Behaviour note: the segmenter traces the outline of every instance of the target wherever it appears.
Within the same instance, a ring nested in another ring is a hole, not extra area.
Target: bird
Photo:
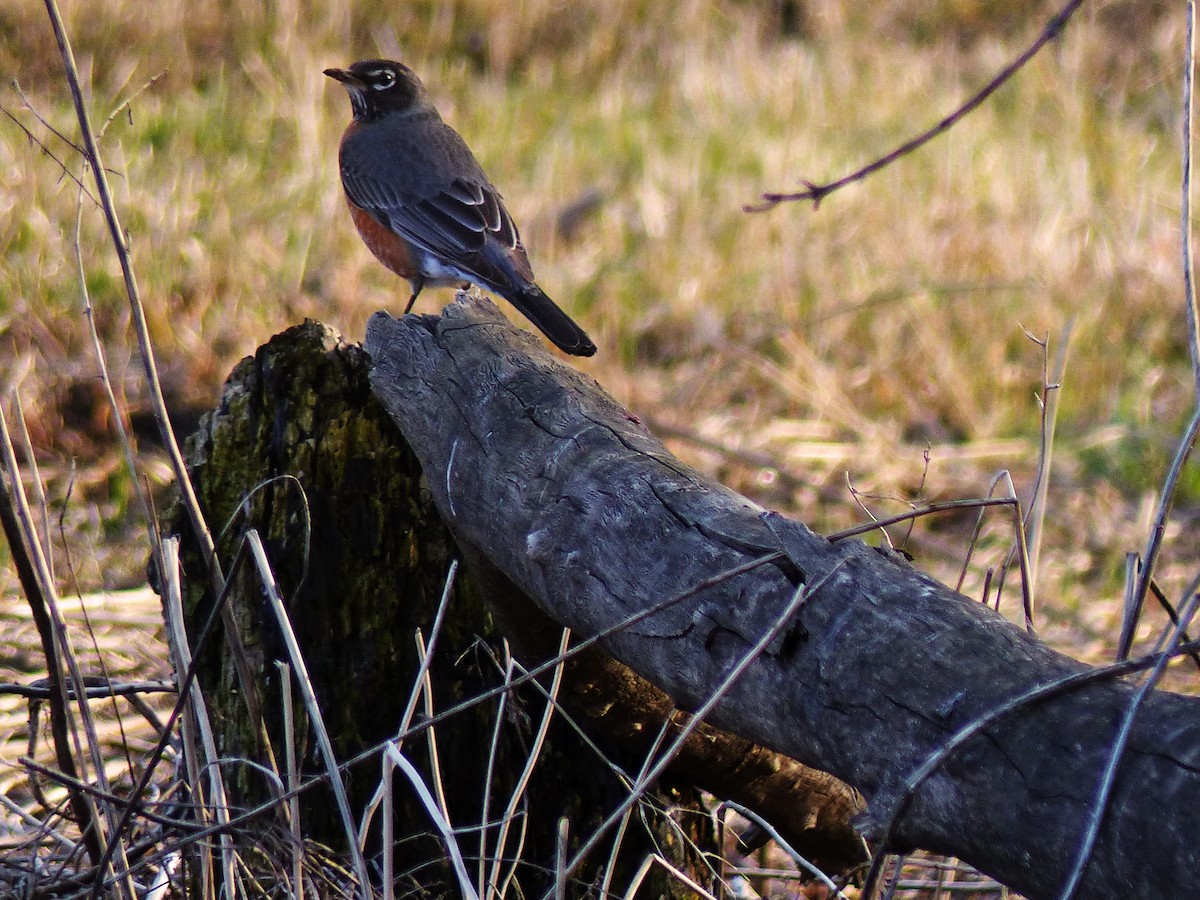
[[[353,116],[340,141],[339,152],[340,176],[352,219],[367,248],[389,269],[409,281],[412,291],[405,313],[410,311],[424,287],[474,284],[508,300],[566,354],[591,357],[597,349],[584,331],[535,283],[533,271],[515,222],[463,138],[441,118],[421,80],[408,66],[390,59],[356,61],[347,68],[326,68],[323,73],[341,83],[348,91]]]

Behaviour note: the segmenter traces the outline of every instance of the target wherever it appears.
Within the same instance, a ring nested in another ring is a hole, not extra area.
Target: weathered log
[[[190,473],[227,569],[246,528],[257,527],[266,544],[339,758],[345,761],[395,735],[419,663],[412,633],[420,626],[428,634],[450,562],[460,553],[437,513],[415,457],[368,387],[366,353],[314,322],[279,335],[233,371],[218,406],[188,445]],[[258,575],[244,568],[229,599],[263,703],[271,754],[261,745],[244,703],[229,649],[219,632],[199,652],[200,676],[222,756],[264,764],[283,760],[284,720],[276,661],[286,657],[278,629],[263,605]],[[559,716],[554,722],[530,784],[519,883],[526,896],[539,895],[550,882],[559,816],[568,816],[575,844],[627,795],[627,787]],[[463,828],[479,822],[486,773],[492,776],[491,846],[503,804],[528,752],[528,722],[540,716],[545,700],[531,687],[513,695],[489,770],[496,703],[482,704],[439,724],[436,731],[451,822]],[[713,746],[738,755],[741,768],[708,762],[737,783],[726,793],[780,820],[790,836],[832,869],[855,864],[861,850],[847,821],[857,807],[844,786],[823,775],[826,797],[787,792],[803,768],[726,735]],[[501,638],[481,597],[478,578],[459,574],[430,671],[436,713],[499,682],[488,655],[501,655]],[[676,778],[653,789],[650,806],[671,811],[671,819],[648,812],[627,835],[612,887],[621,889],[650,850],[657,850],[700,881],[710,876],[699,851],[715,851],[708,818],[691,785]],[[594,710],[601,737],[615,719],[647,742],[663,719],[613,699],[609,685],[634,683],[629,672],[597,652],[574,664],[562,690],[583,720]],[[395,864],[405,892],[452,893],[454,882],[426,812],[398,780]],[[342,829],[327,789],[301,794],[301,822],[307,839],[339,847]],[[198,547],[185,539],[186,609],[192,643],[213,606]],[[270,784],[253,766],[224,766],[233,805],[245,810],[271,798]],[[377,755],[353,769],[348,783],[356,815],[380,781]],[[307,777],[324,773],[297,694],[295,709],[301,767]],[[534,647],[532,621],[526,616],[517,631],[535,662],[555,652],[561,628],[543,620],[545,644]],[[658,895],[677,896],[681,885],[655,867],[646,886]],[[404,745],[426,778],[432,781],[424,735]],[[635,769],[637,740],[611,740],[617,760]],[[260,819],[256,833],[277,832],[286,841],[276,807]],[[588,883],[605,860],[599,858],[577,876]],[[477,831],[463,836],[464,854],[478,849]],[[173,529],[188,535],[187,519],[177,510]],[[484,572],[488,596],[504,593]]]
[[[552,359],[483,300],[461,298],[440,317],[375,315],[365,345],[373,360],[372,385],[419,457],[435,502],[460,543],[487,560],[552,619],[585,636],[616,628],[601,646],[691,711],[722,690],[709,722],[837,776],[867,795],[872,806],[862,825],[876,837],[906,778],[963,727],[1030,689],[1087,670],[998,616],[898,559],[856,541],[829,542],[800,525],[760,508],[674,459],[634,416],[603,394],[595,382]],[[1119,723],[1134,691],[1124,680],[1090,683],[1021,710],[951,754],[917,792],[894,833],[892,849],[916,847],[956,855],[1031,897],[1055,897],[1068,876]],[[1152,691],[1137,717],[1078,897],[1191,897],[1200,891],[1200,700]],[[731,684],[724,683],[731,669],[772,626],[803,585],[804,601],[781,635]],[[670,598],[682,598],[625,628],[620,624]],[[738,566],[749,571],[695,591]]]

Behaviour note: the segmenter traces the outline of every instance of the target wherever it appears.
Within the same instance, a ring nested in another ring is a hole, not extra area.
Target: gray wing
[[[496,191],[490,184],[459,178],[452,180],[440,190],[426,197],[401,193],[383,179],[343,166],[342,180],[349,199],[415,246],[469,275],[486,287],[502,295],[525,290],[533,284],[533,273],[517,229]]]

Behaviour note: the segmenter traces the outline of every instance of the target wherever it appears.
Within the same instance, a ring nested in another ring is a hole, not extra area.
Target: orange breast
[[[402,277],[410,280],[420,275],[420,268],[406,241],[401,238],[347,198],[347,204],[355,225],[367,247],[387,268]]]

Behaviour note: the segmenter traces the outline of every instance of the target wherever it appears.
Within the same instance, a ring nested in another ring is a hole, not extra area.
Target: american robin
[[[354,116],[339,144],[340,172],[351,216],[368,249],[388,268],[409,281],[413,290],[405,312],[411,309],[423,287],[473,283],[507,299],[565,353],[589,357],[597,349],[585,333],[535,284],[533,272],[516,226],[495,189],[460,135],[442,120],[417,76],[401,63],[385,60],[369,60],[353,63],[348,69],[326,68],[323,73],[344,84],[349,94]]]

